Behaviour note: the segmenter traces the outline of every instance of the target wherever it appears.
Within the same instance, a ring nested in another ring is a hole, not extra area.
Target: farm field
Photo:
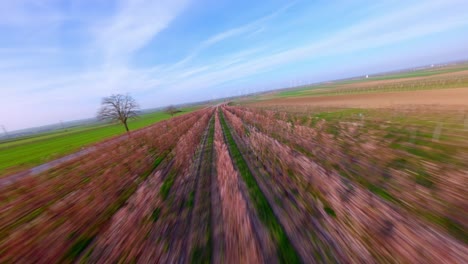
[[[468,185],[468,104],[466,87],[438,89],[344,94],[251,100],[240,100],[197,110],[141,128],[94,145],[94,150],[36,174],[24,170],[25,176],[0,187],[0,263],[311,263],[465,263],[468,258],[468,226],[466,190]],[[385,103],[392,99],[399,103]]]
[[[353,80],[336,81],[281,91],[268,96],[264,96],[259,99],[285,98],[290,97],[317,96],[330,96],[356,94],[365,94],[372,93],[393,92],[414,91],[425,90],[459,88],[468,88],[468,67],[465,65],[456,65],[458,66],[444,67],[436,69],[423,70],[411,72],[386,75]]]
[[[427,108],[428,106],[446,109],[464,109],[468,103],[468,87],[464,88],[458,88],[442,89],[396,92],[395,91],[382,93],[373,92],[371,93],[358,93],[342,94],[322,96],[310,96],[306,95],[300,96],[275,98],[268,100],[259,100],[256,105],[265,107],[286,106],[296,107],[297,106],[307,106],[336,107],[358,107],[381,108],[396,108],[400,106],[407,107],[406,106]]]
[[[280,1],[108,0],[104,1],[0,0],[0,181],[0,264],[399,264],[468,264],[468,1],[453,0],[403,1]]]
[[[0,177],[32,167],[61,157],[74,152],[82,148],[111,137],[124,134],[125,130],[121,124],[113,124],[111,125],[99,125],[75,127],[70,129],[51,132],[34,136],[5,141],[0,141]],[[172,117],[168,113],[158,112],[143,115],[137,119],[129,122],[129,129],[135,130]],[[179,115],[190,112],[196,109],[188,108],[177,114]]]

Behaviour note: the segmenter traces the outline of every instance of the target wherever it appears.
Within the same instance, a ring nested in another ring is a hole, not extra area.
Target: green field
[[[292,97],[311,96],[320,96],[335,95],[355,93],[384,92],[391,92],[408,91],[424,89],[436,89],[451,88],[466,87],[467,83],[466,75],[455,77],[438,77],[438,75],[449,73],[453,73],[468,70],[466,64],[448,67],[435,68],[406,72],[385,75],[373,76],[366,78],[338,81],[321,84],[306,86],[280,91],[273,95],[276,98]],[[360,83],[364,84],[376,81],[384,81],[382,80],[395,81],[385,84],[377,84],[374,86],[359,88]],[[421,80],[412,80],[407,78],[414,78],[417,77],[428,77],[427,79]]]
[[[98,125],[77,127],[65,130],[61,130],[29,137],[0,142],[0,177],[47,162],[79,150],[84,147],[102,140],[125,133],[125,128],[119,124],[113,124],[111,125]],[[170,115],[162,112],[157,112],[143,115],[137,119],[129,121],[129,130],[135,130],[172,117]],[[196,110],[196,108],[186,108],[176,115],[180,115]]]
[[[420,77],[427,77],[442,74],[463,71],[468,70],[468,66],[465,64],[461,64],[463,65],[451,66],[452,67],[433,68],[418,70],[405,72],[395,73],[385,75],[369,76],[369,78],[355,79],[357,80],[340,81],[339,84],[353,83],[366,81],[387,80],[400,79]]]

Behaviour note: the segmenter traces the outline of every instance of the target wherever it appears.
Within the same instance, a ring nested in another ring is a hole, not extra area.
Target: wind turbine
[[[8,133],[4,125],[1,126],[3,131],[4,131],[5,136],[8,137]]]

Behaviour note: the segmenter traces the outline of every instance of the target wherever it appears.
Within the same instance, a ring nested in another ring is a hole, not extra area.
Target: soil
[[[258,106],[267,107],[282,105],[305,105],[329,107],[383,108],[391,108],[401,106],[435,106],[453,109],[468,108],[468,88],[452,88],[454,89],[425,90],[398,92],[373,93],[361,94],[322,96],[309,96],[286,98],[279,98],[257,102],[253,103]]]

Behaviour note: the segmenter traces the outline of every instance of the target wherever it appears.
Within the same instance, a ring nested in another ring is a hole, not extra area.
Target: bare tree
[[[124,125],[127,133],[129,130],[127,123],[128,120],[137,117],[139,107],[135,100],[128,94],[124,95],[120,94],[115,94],[108,97],[104,97],[101,103],[101,107],[97,115],[99,120],[108,120],[120,122]]]
[[[175,107],[176,106],[170,105],[172,106],[168,106],[165,111],[167,113],[171,115],[171,116],[175,116],[173,115],[179,112],[182,112]]]

